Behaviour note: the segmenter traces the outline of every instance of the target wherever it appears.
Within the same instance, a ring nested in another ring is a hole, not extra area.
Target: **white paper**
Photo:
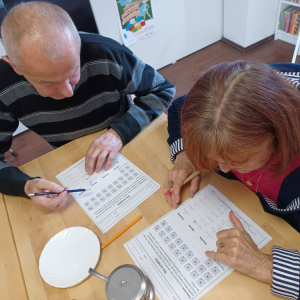
[[[205,251],[210,250],[216,251],[216,233],[223,229],[228,229],[233,227],[229,217],[230,209],[240,219],[245,229],[251,236],[260,249],[267,244],[272,238],[214,187],[212,185],[208,185],[191,198],[147,228],[124,245],[134,261],[150,279],[155,287],[156,294],[160,300],[169,300],[198,299],[215,286],[234,270],[228,266],[205,256]]]
[[[61,173],[56,176],[63,186],[73,189],[90,189],[92,190],[80,193],[72,193],[73,197],[103,233],[105,233],[125,216],[156,191],[160,188],[160,185],[143,172],[118,152],[111,167],[107,172],[103,170],[90,176],[85,172],[85,157]]]

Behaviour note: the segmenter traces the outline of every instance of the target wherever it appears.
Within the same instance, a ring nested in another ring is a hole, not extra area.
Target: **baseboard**
[[[263,44],[268,42],[275,39],[274,38],[275,35],[274,34],[270,36],[255,43],[247,47],[243,47],[223,37],[222,37],[221,41],[225,43],[242,52],[246,52],[255,48],[262,45]]]

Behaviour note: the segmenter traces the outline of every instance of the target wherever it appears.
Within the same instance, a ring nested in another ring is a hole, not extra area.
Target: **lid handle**
[[[103,280],[107,282],[109,281],[109,277],[108,279],[107,277],[103,275],[91,268],[90,267],[88,272],[90,272],[88,273]]]

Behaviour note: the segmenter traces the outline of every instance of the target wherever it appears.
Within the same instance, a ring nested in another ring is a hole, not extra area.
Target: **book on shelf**
[[[285,14],[286,10],[290,8],[290,6],[286,8],[280,12],[278,27],[278,29],[283,30],[284,30],[284,28]]]
[[[292,6],[290,7],[289,8],[285,10],[284,15],[284,22],[283,31],[284,31],[288,33],[289,31],[290,23],[291,25],[292,14],[298,10],[299,9]]]
[[[299,34],[300,16],[300,10],[296,13],[296,17],[294,18],[296,18],[292,33],[290,34],[297,35]]]
[[[290,34],[294,35],[298,35],[300,22],[300,10],[299,6],[298,8],[294,6],[289,6],[280,12],[278,25],[278,29]]]
[[[298,21],[297,19],[300,14],[298,13],[300,13],[300,9],[298,9],[294,11],[293,10],[292,15],[289,27],[288,33],[293,34],[295,27],[296,22]]]

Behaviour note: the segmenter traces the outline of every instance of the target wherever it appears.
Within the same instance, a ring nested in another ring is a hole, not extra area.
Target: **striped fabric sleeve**
[[[170,159],[173,164],[175,163],[176,156],[179,152],[184,150],[182,138],[181,138],[177,140],[171,144],[169,149],[170,153]]]
[[[288,82],[290,82],[293,86],[299,90],[300,90],[300,64],[294,63],[275,63],[269,65],[276,70],[278,74],[285,78]]]
[[[14,131],[16,130],[19,124],[19,122],[13,114],[8,111],[4,104],[0,100],[0,160],[3,160],[5,156],[5,152],[8,151],[12,143],[12,139]],[[1,95],[0,93],[0,98],[2,101]],[[0,168],[1,170],[1,166],[0,164]]]
[[[267,207],[272,210],[275,214],[288,214],[292,212],[296,212],[300,210],[300,198],[298,197],[291,201],[289,205],[288,205],[284,208],[279,208],[277,204],[278,203],[276,203],[265,196],[261,194],[265,202],[266,205],[267,203]]]
[[[286,78],[286,80],[292,84],[293,86],[299,90],[300,90],[300,72],[278,72],[278,74]]]
[[[282,248],[277,246],[272,246],[273,258],[273,276],[271,288],[272,293],[279,296],[289,299],[293,299],[295,300],[300,299],[299,293],[300,271],[300,254],[298,250],[290,250]]]
[[[122,45],[123,53],[123,61],[122,59],[123,71],[118,90],[123,93],[135,95],[134,103],[125,114],[118,119],[111,122],[108,126],[116,130],[122,139],[124,144],[128,143],[133,138],[149,124],[153,120],[163,113],[168,108],[175,93],[175,87],[166,79],[150,66],[144,63],[132,53],[129,49]]]
[[[169,108],[168,111],[168,129],[169,137],[167,141],[170,146],[169,151],[170,149],[170,159],[173,164],[175,162],[175,158],[177,153],[184,150],[184,148],[183,141],[181,136],[180,119],[180,115],[182,107],[186,98],[186,94],[174,100],[172,104]]]

